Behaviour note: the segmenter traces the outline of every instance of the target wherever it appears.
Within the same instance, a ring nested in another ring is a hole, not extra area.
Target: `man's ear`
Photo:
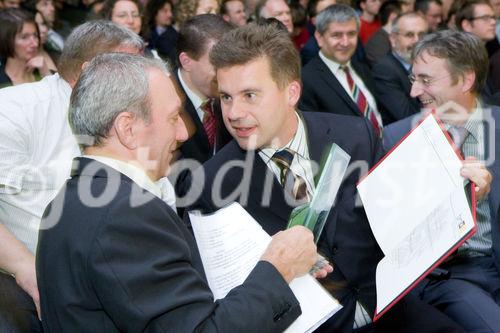
[[[179,62],[183,70],[188,71],[188,72],[191,71],[191,67],[192,59],[186,52],[181,52],[179,55]]]
[[[299,81],[292,81],[288,86],[288,103],[292,106],[296,106],[300,98],[301,94],[301,85]]]
[[[462,77],[463,81],[462,90],[463,93],[472,91],[475,83],[476,81],[476,75],[474,71],[470,70],[471,71],[467,71]]]
[[[317,42],[319,47],[321,48],[323,45],[322,37],[318,30],[317,29],[314,33],[314,36]]]
[[[139,125],[135,115],[130,112],[121,112],[115,119],[113,126],[113,130],[121,144],[131,150],[136,149],[138,145],[137,143],[136,128]]]
[[[463,21],[462,19],[461,26],[462,30],[466,32],[471,32],[472,28],[472,26],[471,21],[464,19]]]

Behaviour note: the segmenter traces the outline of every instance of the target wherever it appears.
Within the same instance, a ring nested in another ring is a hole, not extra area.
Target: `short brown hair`
[[[188,54],[190,58],[197,60],[205,54],[209,42],[213,41],[217,42],[222,36],[233,28],[229,23],[223,20],[221,16],[210,14],[201,14],[189,18],[180,28],[176,46],[177,58],[177,62],[181,53],[184,52]],[[179,67],[182,67],[179,62]]]
[[[455,22],[456,28],[463,31],[462,24],[463,21],[466,20],[470,21],[474,19],[474,10],[477,5],[487,5],[491,7],[490,1],[486,0],[465,0],[460,2],[461,4],[460,8],[456,11],[455,16]]]
[[[15,56],[15,39],[17,34],[21,32],[25,23],[32,23],[35,27],[38,36],[39,46],[41,44],[37,25],[33,17],[30,13],[20,9],[14,8],[8,8],[10,9],[0,10],[0,58],[4,59]]]
[[[425,53],[438,58],[446,60],[448,67],[448,71],[456,84],[458,78],[462,76],[468,71],[474,72],[476,77],[472,90],[475,94],[479,95],[485,86],[488,72],[488,55],[485,47],[478,37],[466,32],[451,30],[444,30],[427,35],[414,46],[412,57],[413,60]]]
[[[271,72],[271,76],[280,88],[284,88],[288,84],[293,81],[300,81],[300,58],[287,31],[279,28],[274,24],[264,24],[251,23],[247,25],[231,31],[222,37],[222,38],[212,49],[210,53],[210,60],[216,70],[220,69],[244,64],[260,58],[265,58],[269,61]]]

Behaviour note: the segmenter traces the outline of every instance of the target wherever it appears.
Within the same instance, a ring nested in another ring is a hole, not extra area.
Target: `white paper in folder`
[[[242,284],[251,271],[255,266],[271,240],[271,238],[251,216],[236,202],[210,215],[201,215],[190,212],[189,215],[209,285],[216,299],[224,298],[231,289]],[[302,314],[285,332],[296,333],[311,332],[334,314],[341,309],[341,305],[310,275],[306,275],[291,281],[290,286],[301,306]]]

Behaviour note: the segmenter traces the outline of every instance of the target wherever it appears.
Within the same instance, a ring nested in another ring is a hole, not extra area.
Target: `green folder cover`
[[[335,201],[336,196],[347,169],[351,157],[344,150],[334,143],[330,147],[322,163],[318,179],[316,183],[316,188],[311,200],[309,203],[298,207],[293,210],[290,216],[287,228],[290,228],[296,225],[301,225],[307,227],[313,232],[315,242],[318,241],[330,211]]]

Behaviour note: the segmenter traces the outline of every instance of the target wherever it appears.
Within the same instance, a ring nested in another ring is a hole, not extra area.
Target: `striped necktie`
[[[449,133],[455,145],[462,154],[463,154],[462,149],[463,144],[465,140],[469,133],[469,131],[465,128],[464,127],[450,126],[449,130],[448,128],[448,133]]]
[[[373,126],[375,130],[377,135],[380,136],[381,134],[381,127],[379,122],[377,118],[377,111],[376,111],[370,107],[365,96],[359,87],[355,83],[353,79],[348,66],[342,66],[341,68],[345,73],[348,84],[351,94],[357,105],[360,112],[364,116],[370,121]]]
[[[203,126],[208,138],[209,144],[211,149],[213,149],[215,144],[216,130],[216,120],[213,109],[212,105],[213,101],[212,99],[208,99],[202,104],[200,108],[204,111],[203,122]]]
[[[309,202],[310,198],[307,190],[307,186],[305,180],[301,176],[294,174],[290,167],[292,163],[295,153],[294,151],[288,148],[283,149],[285,150],[278,151],[272,156],[271,160],[279,167],[280,171],[280,182],[284,189],[287,194],[299,204],[303,204]]]

